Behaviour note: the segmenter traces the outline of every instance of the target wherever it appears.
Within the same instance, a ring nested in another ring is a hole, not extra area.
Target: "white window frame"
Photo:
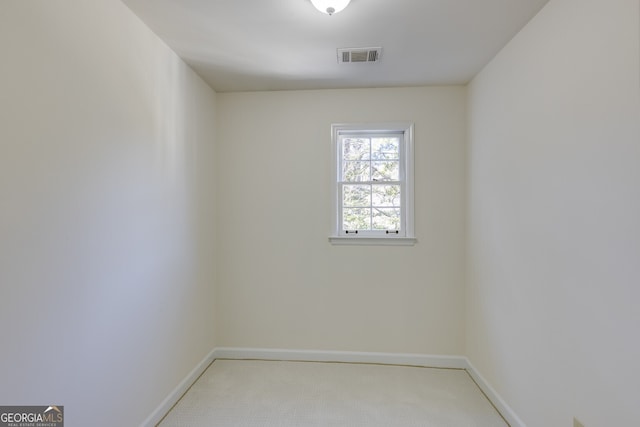
[[[332,147],[332,230],[329,240],[332,244],[349,245],[415,245],[416,241],[414,228],[414,123],[351,123],[349,124],[335,124],[331,125]],[[388,233],[384,230],[368,230],[355,233],[342,230],[342,209],[341,174],[342,154],[340,137],[345,135],[370,134],[384,135],[390,133],[403,135],[400,146],[400,178],[399,183],[401,187],[401,226],[398,233]]]

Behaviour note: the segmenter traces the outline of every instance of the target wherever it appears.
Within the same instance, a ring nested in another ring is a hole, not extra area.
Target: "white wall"
[[[631,426],[640,420],[640,372],[636,361],[640,360],[640,309],[640,89],[640,8],[637,0],[551,0],[536,18],[476,77],[469,88],[470,143],[469,178],[470,196],[469,219],[467,355],[529,427],[570,427],[574,415],[588,427]]]
[[[214,210],[213,161],[215,94],[118,0],[60,0],[56,1],[5,1],[0,3],[0,262],[0,402],[4,405],[64,405],[68,426],[139,425],[214,346],[213,291]]]
[[[218,93],[218,210],[219,252],[216,323],[221,346],[443,354],[462,354],[464,342],[464,278],[465,158],[466,89],[462,87],[375,89],[244,93]],[[419,242],[415,247],[332,246],[327,240],[330,233],[331,144],[330,127],[331,123],[408,121],[415,122],[416,182],[416,229]]]

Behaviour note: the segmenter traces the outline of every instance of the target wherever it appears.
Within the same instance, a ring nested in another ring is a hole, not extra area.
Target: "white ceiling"
[[[332,16],[319,13],[308,0],[123,0],[125,4],[217,91],[273,90],[466,84],[549,0],[353,0],[345,10]],[[383,47],[382,58],[379,63],[338,64],[336,49],[347,47],[377,47]]]

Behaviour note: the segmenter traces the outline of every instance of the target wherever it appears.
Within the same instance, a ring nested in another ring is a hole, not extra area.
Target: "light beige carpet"
[[[330,426],[373,427],[502,427],[508,426],[464,370],[455,370],[383,365],[301,362],[217,360],[212,364],[159,425],[163,427],[209,426],[240,427],[326,427]]]

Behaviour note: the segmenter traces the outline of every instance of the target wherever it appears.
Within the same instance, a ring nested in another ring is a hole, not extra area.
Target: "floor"
[[[196,426],[255,427],[319,427],[338,426],[361,427],[503,427],[508,426],[470,377],[464,370],[441,369],[384,365],[240,360],[216,360],[183,397],[158,426],[162,427]]]

